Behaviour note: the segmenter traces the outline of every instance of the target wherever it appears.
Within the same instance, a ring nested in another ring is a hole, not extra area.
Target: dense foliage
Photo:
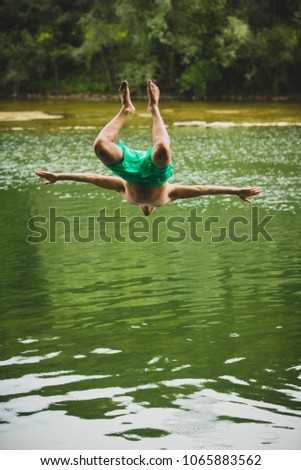
[[[247,94],[274,95],[293,95],[300,92],[301,63],[301,0],[39,0],[2,0],[0,7],[0,62],[1,72],[0,85],[2,95],[15,96],[26,93],[75,93],[94,92],[109,93],[115,91],[117,82],[125,78],[129,81],[133,90],[138,93],[145,87],[145,79],[150,77],[159,82],[164,93],[179,94],[188,97],[195,97]]]

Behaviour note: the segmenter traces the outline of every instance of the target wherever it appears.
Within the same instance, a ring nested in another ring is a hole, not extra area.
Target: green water
[[[300,160],[301,128],[297,126],[279,127],[238,127],[225,129],[172,128],[173,121],[191,120],[249,122],[301,121],[298,105],[204,104],[165,103],[162,110],[171,134],[175,173],[171,182],[198,184],[257,185],[265,190],[250,206],[232,197],[208,197],[178,202],[157,210],[146,220],[136,207],[121,201],[118,195],[92,186],[61,182],[53,186],[44,186],[34,175],[34,170],[98,172],[109,174],[93,156],[92,145],[97,129],[89,128],[100,125],[117,110],[117,103],[54,103],[3,103],[2,111],[38,110],[64,116],[57,120],[2,121],[0,134],[1,148],[1,270],[0,447],[6,449],[300,449],[301,436],[300,377],[300,244]],[[149,117],[139,116],[131,119],[120,137],[129,147],[148,148],[151,136]],[[103,214],[111,218],[117,208],[126,220],[120,226],[120,234],[113,223],[103,224]],[[44,232],[29,230],[28,221],[37,215]],[[202,218],[193,232],[193,224],[187,219],[194,215]],[[145,103],[138,103],[138,114],[146,114]],[[42,243],[38,239],[41,233],[49,236]],[[55,222],[53,214],[62,219]]]

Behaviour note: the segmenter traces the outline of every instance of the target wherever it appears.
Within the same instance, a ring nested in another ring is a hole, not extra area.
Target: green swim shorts
[[[167,181],[172,175],[172,166],[171,162],[166,168],[158,168],[152,163],[151,159],[152,147],[146,151],[132,150],[122,144],[116,144],[123,149],[123,158],[121,162],[113,165],[106,165],[114,174],[133,184],[149,186],[161,185]]]

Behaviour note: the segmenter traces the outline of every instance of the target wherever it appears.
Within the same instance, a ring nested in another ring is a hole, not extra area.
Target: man
[[[149,79],[147,85],[149,104],[149,110],[153,119],[153,147],[146,152],[129,149],[122,144],[115,144],[118,134],[129,115],[134,113],[135,109],[131,99],[128,84],[125,80],[118,89],[122,105],[120,112],[102,129],[94,143],[94,150],[97,157],[112,171],[115,176],[92,175],[77,173],[54,173],[37,171],[36,175],[47,180],[43,184],[52,184],[60,180],[65,180],[91,183],[103,188],[117,191],[125,200],[131,204],[139,205],[146,216],[150,215],[156,208],[163,206],[178,199],[198,197],[204,195],[230,194],[238,196],[247,203],[251,203],[250,197],[258,195],[262,190],[255,188],[245,188],[195,185],[191,186],[172,184],[166,182],[172,174],[170,140],[163,120],[159,110],[160,89]]]

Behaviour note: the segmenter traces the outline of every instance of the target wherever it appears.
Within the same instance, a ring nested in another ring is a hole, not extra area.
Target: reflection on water
[[[26,243],[28,219],[36,214],[48,218],[50,207],[55,207],[60,216],[82,218],[81,235],[86,233],[86,216],[97,217],[103,207],[111,214],[117,206],[127,218],[140,215],[137,208],[123,203],[118,196],[92,187],[67,183],[44,188],[32,174],[37,167],[57,171],[101,171],[92,153],[93,132],[2,132],[1,221],[1,369],[0,448],[50,448],[191,449],[202,448],[279,449],[300,448],[300,202],[300,128],[281,129],[173,129],[172,134],[175,171],[174,181],[207,184],[255,185],[264,187],[264,194],[254,201],[262,221],[267,214],[274,216],[267,226],[272,242],[260,235],[259,240],[236,243],[227,236],[223,242],[214,242],[201,223],[198,227],[203,242],[191,240],[187,218],[190,210],[196,207],[199,217],[221,217],[214,230],[227,226],[231,218],[238,216],[252,221],[251,207],[228,197],[183,201],[160,209],[151,216],[150,221],[161,215],[185,217],[186,238],[180,243],[166,241],[167,225],[161,223],[159,243],[148,239],[142,243],[113,241],[108,244],[96,236],[90,243],[64,242],[64,225],[57,225],[57,242]],[[149,130],[126,129],[121,137],[131,146],[148,147]],[[250,230],[251,225],[237,227],[237,233]]]

